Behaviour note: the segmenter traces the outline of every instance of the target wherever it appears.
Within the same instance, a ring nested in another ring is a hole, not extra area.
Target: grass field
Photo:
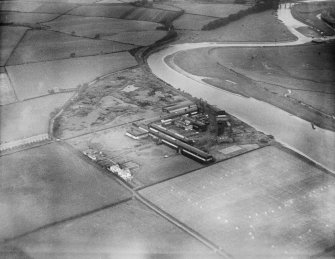
[[[48,132],[49,120],[50,119],[49,114],[55,110],[55,109],[60,107],[71,97],[72,93],[64,93],[62,94],[50,95],[45,97],[6,105],[0,107],[1,130],[0,135],[0,141],[4,143],[41,134]]]
[[[271,11],[266,11],[260,13],[248,15],[247,17],[242,18],[238,21],[232,22],[225,26],[214,30],[197,32],[192,33],[190,32],[183,36],[181,38],[179,42],[189,42],[190,40],[193,42],[230,42],[243,41],[260,42],[287,41],[291,41],[296,39],[281,22],[276,18],[275,12]]]
[[[73,4],[68,3],[64,2],[60,3],[54,2],[49,1],[51,2],[24,1],[5,1],[1,2],[1,10],[8,11],[28,12],[45,13],[63,13],[75,7],[75,5]]]
[[[94,56],[89,57],[75,58],[39,63],[34,63],[23,65],[11,66],[7,67],[8,73],[19,99],[22,100],[48,94],[48,90],[56,88],[61,89],[74,88],[81,84],[92,80],[97,77],[129,67],[137,64],[134,58],[127,52]]]
[[[124,18],[127,14],[132,12],[135,8],[135,7],[128,5],[122,5],[118,6],[112,5],[106,5],[100,4],[102,5],[82,6],[81,6],[75,9],[69,13],[69,15],[73,14],[74,15],[78,15],[96,17],[103,17],[120,18]]]
[[[175,18],[177,17],[178,13],[176,12],[169,11],[157,9],[143,8],[137,8],[134,10],[125,17],[125,19],[136,20],[150,21],[160,23],[164,23],[167,21],[171,21]]]
[[[173,22],[173,26],[174,25],[176,29],[185,30],[198,30],[200,31],[204,25],[205,25],[212,21],[216,20],[216,18],[203,16],[196,15],[190,14],[184,14],[181,16]]]
[[[159,216],[137,201],[133,200],[79,219],[74,222],[70,222],[35,233],[10,244],[11,247],[15,247],[24,251],[27,255],[37,259],[48,258],[52,259],[57,258],[114,258],[118,259],[122,258],[177,258],[181,259],[192,258],[221,258],[215,256],[212,251],[197,241],[169,222]]]
[[[28,63],[54,60],[68,58],[72,57],[72,55],[79,57],[109,53],[124,51],[134,48],[134,46],[120,43],[100,40],[96,40],[77,37],[74,37],[66,34],[48,31],[41,31],[33,30],[27,32],[25,36],[13,53],[7,63],[8,66]]]
[[[104,175],[99,171],[79,158],[75,153],[64,146],[55,143],[20,152],[0,158],[1,172],[1,216],[0,239],[10,238],[33,230],[44,225],[108,205],[130,197],[130,193],[113,180]]]
[[[176,6],[182,9],[188,14],[192,14],[208,16],[216,17],[221,18],[226,17],[230,15],[246,9],[249,7],[245,5],[233,4],[217,4],[191,3],[193,4],[181,2],[179,3],[174,3],[174,6]]]
[[[2,23],[27,24],[25,23],[32,24],[33,24],[41,22],[45,22],[54,18],[58,15],[57,14],[53,14],[35,13],[31,13],[11,12],[0,12],[0,22]]]
[[[124,19],[133,20],[147,21],[160,23],[164,22],[168,20],[172,20],[177,14],[177,12],[165,10],[147,8],[137,7],[132,6],[128,5],[118,6],[104,5],[100,5],[88,6],[82,6],[70,12],[69,14],[89,16],[102,17],[107,17]]]
[[[163,38],[168,33],[165,31],[136,31],[134,32],[122,32],[112,36],[106,37],[104,35],[103,39],[107,39],[123,43],[130,44],[135,44],[139,46],[148,46]]]
[[[109,36],[113,35],[117,33],[128,31],[134,32],[139,31],[153,31],[160,25],[152,22],[142,21],[138,21],[115,19],[111,18],[99,17],[81,17],[75,16],[65,15],[51,22],[45,24],[53,30],[60,31],[68,33],[73,33],[74,35],[83,36],[94,38],[97,35],[102,38],[105,36]]]
[[[0,29],[1,41],[0,62],[0,66],[4,66],[5,65],[13,50],[21,38],[24,34],[26,32],[27,28],[23,27],[19,27],[1,26]]]
[[[151,187],[139,191],[152,202],[238,258],[266,258],[270,255],[279,258],[305,258],[323,251],[334,244],[333,230],[335,226],[335,207],[332,201],[335,199],[335,178],[323,172],[292,155],[273,147],[268,147],[243,155]]]
[[[4,105],[15,102],[16,100],[15,92],[14,91],[12,87],[8,77],[6,73],[0,73],[0,105]]]

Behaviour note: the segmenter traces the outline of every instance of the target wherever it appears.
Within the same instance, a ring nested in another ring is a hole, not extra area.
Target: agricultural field
[[[244,5],[236,4],[212,4],[192,3],[194,4],[179,2],[181,3],[174,3],[174,6],[176,6],[184,10],[186,14],[190,14],[206,16],[222,18],[227,17],[231,14],[234,14],[242,10],[244,10],[248,9],[248,6]]]
[[[285,25],[278,20],[274,11],[269,10],[255,14],[251,14],[236,21],[230,23],[225,26],[210,31],[192,32],[187,32],[186,34],[182,35],[178,43],[189,42],[241,42],[245,41],[250,42],[262,42],[285,41],[292,41],[297,38],[289,32]],[[189,17],[193,20],[195,18]]]
[[[0,229],[0,239],[2,240],[14,237],[34,230],[47,224],[63,220],[70,217],[77,216],[83,213],[96,210],[102,207],[113,204],[131,197],[131,193],[111,178],[103,174],[93,166],[89,164],[77,155],[75,151],[65,145],[57,143],[53,143],[28,150],[17,152],[13,154],[0,157],[1,173],[1,186],[0,190],[1,212],[0,218],[2,223]]]
[[[31,13],[11,12],[0,12],[0,23],[5,24],[11,23],[16,24],[32,24],[49,21],[57,16],[58,16],[58,14],[54,14],[36,13]]]
[[[196,30],[200,31],[201,30],[203,26],[207,25],[208,23],[217,19],[217,18],[202,16],[190,14],[184,14],[181,16],[173,22],[174,27],[178,30]]]
[[[111,129],[67,140],[67,142],[75,148],[83,152],[90,149],[97,151],[102,151],[110,159],[126,167],[129,163],[134,167],[131,171],[133,178],[129,183],[135,187],[141,187],[174,177],[196,169],[202,168],[204,166],[196,162],[195,161],[184,156],[176,153],[176,151],[164,145],[156,145],[152,139],[134,140],[124,134],[126,134],[126,130],[130,128],[130,123],[127,126],[115,127]]]
[[[6,63],[12,52],[22,37],[25,33],[27,29],[28,28],[22,27],[21,27],[0,26],[1,43],[0,60],[0,66],[4,66]]]
[[[100,4],[102,5],[82,6],[75,9],[68,14],[73,15],[78,15],[87,16],[104,17],[117,18],[121,19],[134,20],[147,21],[159,23],[163,23],[166,21],[172,21],[178,14],[178,12],[159,9],[144,8],[140,7],[136,7],[128,5],[117,6],[113,5],[106,5]]]
[[[29,12],[42,13],[52,13],[61,14],[74,8],[76,5],[64,2],[60,3],[55,2],[51,2],[23,1],[2,1],[1,4],[0,10],[5,11]]]
[[[24,251],[27,257],[32,257],[36,259],[48,258],[53,259],[62,257],[66,259],[71,258],[102,258],[107,257],[119,259],[124,258],[155,258],[159,257],[178,258],[221,258],[214,254],[211,250],[183,231],[153,212],[136,200],[126,202],[81,218],[73,222],[66,222],[63,224],[49,228],[19,239],[7,245],[7,249],[18,250]]]
[[[168,33],[165,31],[137,31],[135,32],[122,32],[112,36],[106,37],[105,36],[102,38],[106,39],[123,43],[130,44],[135,44],[139,46],[148,46],[163,38]]]
[[[126,5],[118,5],[120,6],[112,5],[107,5],[101,4],[99,5],[98,5],[81,6],[75,9],[68,13],[70,15],[76,15],[85,16],[98,17],[123,18],[127,16],[127,14],[132,12],[135,8],[134,6]]]
[[[65,15],[57,19],[44,25],[48,26],[52,30],[59,31],[67,33],[78,36],[83,36],[93,38],[98,37],[103,39],[108,36],[111,36],[117,33],[129,31],[129,32],[144,31],[153,31],[160,25],[152,22],[142,21],[138,21],[115,19],[111,18],[99,17],[85,17]]]
[[[62,94],[51,95],[40,98],[5,105],[0,107],[1,121],[1,128],[0,137],[1,143],[4,143],[38,135],[48,132],[49,121],[51,112],[60,107],[70,98],[73,93],[60,93]]]
[[[313,255],[329,250],[334,244],[333,230],[335,226],[334,214],[335,207],[332,201],[335,199],[335,176],[329,175],[287,151],[272,147],[266,147],[261,149],[214,165],[144,189],[140,191],[143,196],[219,246],[225,251],[238,258],[265,258],[269,255],[280,258],[309,258]]]
[[[0,73],[0,105],[4,105],[12,103],[16,101],[17,100],[15,94],[8,77],[6,73]]]
[[[136,20],[150,21],[160,23],[164,23],[172,21],[178,16],[178,12],[175,12],[157,9],[141,8],[137,8],[134,10],[125,17],[125,19]]]
[[[29,63],[32,62],[37,62],[61,59],[87,56],[124,51],[134,48],[134,46],[108,41],[98,40],[76,37],[62,33],[47,31],[29,30],[14,51],[7,63],[7,66],[9,66]]]
[[[137,65],[137,63],[133,57],[127,52],[120,52],[120,53],[83,57],[52,61],[13,66],[8,66],[7,70],[12,83],[19,100],[23,100],[48,94],[50,90],[73,89],[79,85],[90,81],[100,76],[107,74],[133,66]]]

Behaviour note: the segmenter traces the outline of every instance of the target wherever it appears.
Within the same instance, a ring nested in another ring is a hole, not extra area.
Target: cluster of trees
[[[242,10],[234,14],[232,14],[227,17],[221,18],[208,23],[208,24],[202,27],[202,30],[212,30],[226,25],[231,22],[238,20],[247,15],[254,13],[256,13],[271,9],[277,10],[279,6],[279,1],[281,0],[256,0],[254,5],[246,10]]]

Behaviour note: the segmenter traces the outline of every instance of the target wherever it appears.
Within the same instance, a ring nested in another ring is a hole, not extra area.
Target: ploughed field
[[[215,48],[182,52],[174,56],[173,62],[188,72],[196,75],[208,77],[205,81],[229,91],[256,98],[280,107],[294,114],[299,113],[299,115],[308,120],[328,128],[334,127],[331,120],[327,123],[322,121],[324,117],[320,112],[331,116],[335,113],[334,106],[335,97],[334,80],[335,80],[333,70],[335,57],[334,44],[329,43],[321,45],[308,45],[293,47],[265,47],[261,48],[243,47]],[[284,104],[285,102],[285,107],[279,106]],[[194,65],[196,61],[197,66]]]
[[[335,226],[335,221],[334,217],[335,209],[333,202],[335,198],[335,179],[333,175],[329,175],[300,158],[275,147],[266,147],[261,149],[214,165],[144,189],[139,192],[146,198],[223,249],[237,258],[266,258],[270,255],[276,258],[306,258],[330,249],[333,245],[333,230]]]

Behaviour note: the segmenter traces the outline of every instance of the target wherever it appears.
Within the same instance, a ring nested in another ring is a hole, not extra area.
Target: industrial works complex
[[[230,137],[231,125],[229,118],[225,111],[200,100],[195,103],[186,102],[182,104],[165,107],[161,110],[166,113],[157,120],[149,122],[148,124],[135,124],[127,131],[126,135],[134,139],[140,139],[149,136],[159,144],[163,143],[174,149],[179,153],[191,158],[202,163],[209,163],[215,160],[211,154],[196,147],[196,140],[199,135],[208,131],[215,135],[217,142],[224,142],[222,141],[233,142]]]

